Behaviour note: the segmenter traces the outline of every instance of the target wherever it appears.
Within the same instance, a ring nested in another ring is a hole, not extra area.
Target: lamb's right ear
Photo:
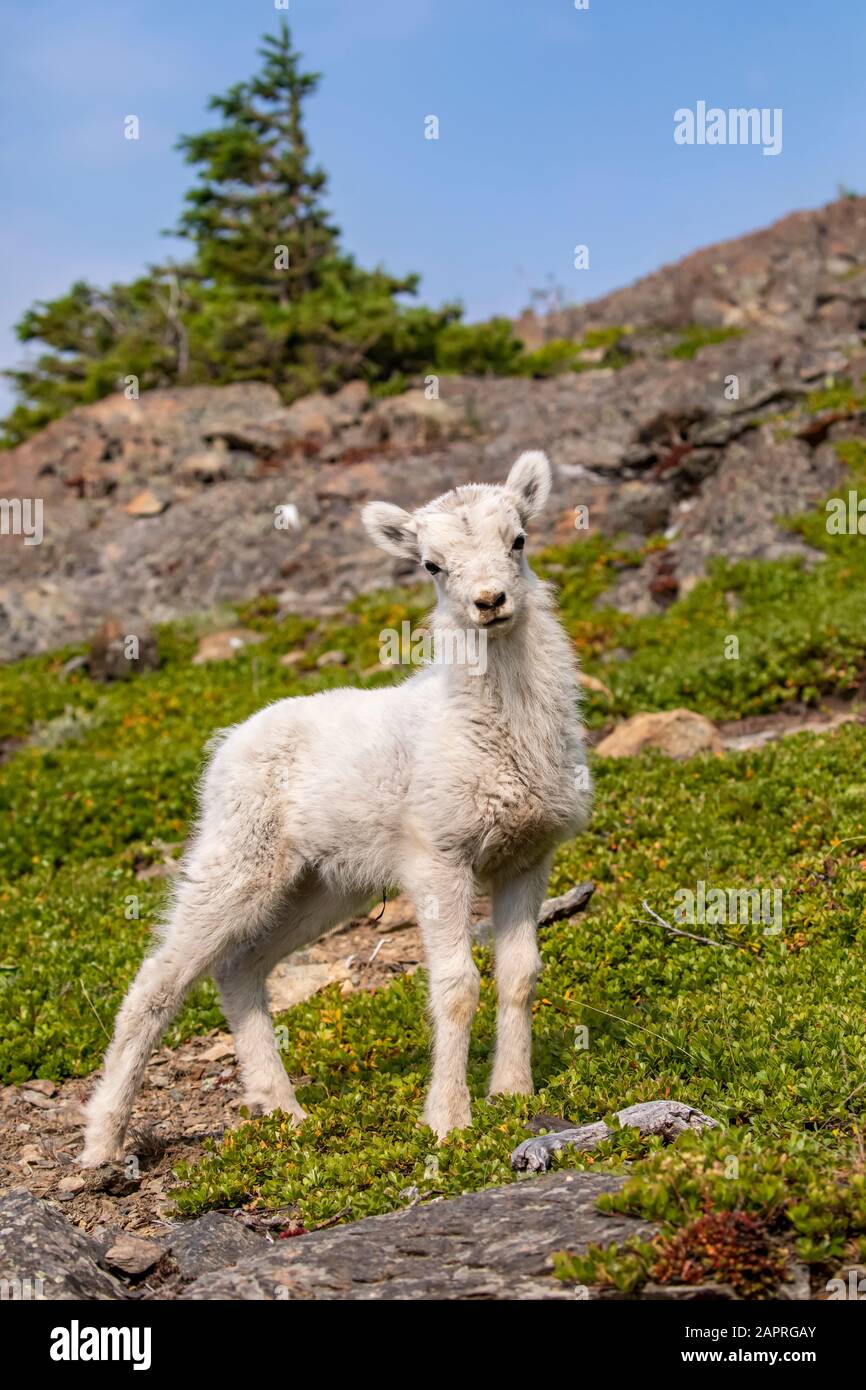
[[[505,484],[506,488],[515,495],[521,519],[525,524],[544,507],[551,491],[552,479],[550,463],[545,453],[539,450],[524,451],[517,459],[511,469]]]
[[[370,502],[362,509],[362,521],[368,533],[375,544],[390,554],[403,558],[420,561],[420,554],[415,526],[411,514],[397,506],[386,502]]]

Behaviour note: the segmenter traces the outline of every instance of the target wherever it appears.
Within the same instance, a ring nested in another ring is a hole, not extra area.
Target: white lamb
[[[526,564],[524,527],[548,498],[552,476],[545,454],[527,451],[516,460],[505,484],[460,486],[411,514],[386,502],[369,503],[362,514],[369,535],[387,552],[416,560],[433,575],[438,593],[432,629],[444,637],[483,633],[487,662],[434,662],[395,687],[373,690],[343,689],[278,701],[218,736],[201,788],[199,819],[156,950],[144,961],[118,1015],[102,1078],[88,1106],[83,1164],[94,1165],[118,1159],[149,1055],[193,984],[208,973],[218,982],[251,1107],[305,1118],[278,1052],[266,1000],[266,976],[280,960],[355,913],[387,883],[400,883],[416,906],[427,958],[433,1039],[432,1076],[423,1117],[439,1138],[472,1122],[465,1064],[480,982],[471,954],[470,905],[479,888],[491,892],[499,1008],[490,1093],[531,1093],[531,1001],[540,966],[535,929],[555,846],[585,827],[591,802],[572,648],[555,615],[552,594]]]

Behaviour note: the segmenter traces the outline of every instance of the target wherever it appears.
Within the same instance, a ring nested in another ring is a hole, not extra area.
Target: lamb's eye
[[[431,575],[435,575],[441,572],[441,567],[432,561],[427,561],[423,563],[425,568]]]
[[[516,551],[520,551],[524,549],[526,537],[524,534],[519,534],[514,540],[512,546],[512,550]]]

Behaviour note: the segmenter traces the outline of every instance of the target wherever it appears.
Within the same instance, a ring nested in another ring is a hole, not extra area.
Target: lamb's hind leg
[[[269,972],[285,952],[281,950],[272,954],[248,952],[227,959],[215,973],[222,998],[224,1010],[232,1032],[244,1086],[244,1098],[247,1105],[266,1114],[281,1109],[301,1122],[305,1117],[279,1053],[267,999],[266,982]]]
[[[331,927],[358,910],[366,898],[350,892],[341,893],[312,876],[299,879],[295,890],[282,906],[272,929],[263,940],[226,955],[215,973],[234,1040],[244,1085],[246,1104],[265,1113],[281,1109],[300,1121],[306,1118],[279,1053],[267,999],[266,980],[273,967],[290,952],[318,938]]]
[[[142,965],[118,1013],[113,1038],[104,1059],[103,1076],[86,1108],[85,1146],[80,1161],[83,1166],[94,1166],[120,1158],[134,1102],[142,1081],[150,1054],[181,1005],[187,992],[203,976],[212,971],[230,948],[264,935],[274,917],[276,892],[272,886],[258,884],[253,876],[229,878],[198,859],[185,864],[161,945]]]
[[[493,888],[493,924],[498,1004],[496,1042],[489,1094],[533,1094],[531,1066],[531,1004],[541,964],[536,942],[538,915],[545,893],[550,871],[550,858],[527,872]]]
[[[104,1059],[103,1076],[86,1108],[85,1146],[79,1160],[82,1166],[95,1166],[122,1158],[124,1140],[135,1099],[141,1084],[150,1054],[179,1008],[187,991],[207,970],[213,955],[204,942],[191,943],[186,935],[168,940],[143,963],[119,1011],[112,1040]]]

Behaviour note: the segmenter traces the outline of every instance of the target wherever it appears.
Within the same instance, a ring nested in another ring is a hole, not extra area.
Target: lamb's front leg
[[[493,892],[493,926],[498,997],[498,1010],[495,1054],[489,1090],[491,1094],[531,1094],[534,1090],[531,1069],[531,1004],[541,964],[536,941],[538,916],[549,878],[550,858],[524,874],[495,886]]]
[[[406,885],[414,900],[425,947],[429,984],[429,1010],[433,1029],[432,1074],[422,1119],[443,1139],[450,1131],[471,1125],[470,1099],[466,1077],[467,1060],[472,1020],[478,1006],[479,976],[471,955],[471,913],[473,882],[470,871],[461,866],[436,862],[415,869]]]

